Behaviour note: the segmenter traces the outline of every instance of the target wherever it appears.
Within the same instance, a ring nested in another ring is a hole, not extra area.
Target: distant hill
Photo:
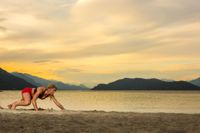
[[[125,78],[106,84],[100,84],[93,88],[92,90],[200,90],[200,87],[194,85],[188,82],[184,81],[171,81],[173,82],[158,80],[160,79],[149,79],[135,78],[133,79],[129,78]]]
[[[195,85],[200,87],[200,78],[196,78],[198,79],[195,79],[189,82]]]
[[[25,87],[34,87],[36,86],[26,81],[25,80],[15,76],[9,73],[1,68],[0,69],[0,90],[20,90]]]
[[[23,79],[28,82],[36,86],[40,86],[42,85],[36,82],[31,78],[27,76],[24,74],[16,72],[12,72],[14,73],[10,73],[13,75],[22,79]]]
[[[86,86],[82,85],[74,85],[68,84],[58,81],[54,80],[50,80],[44,79],[39,77],[24,73],[13,72],[12,74],[15,76],[16,76],[25,80],[30,83],[34,84],[36,86],[42,86],[40,85],[48,86],[48,84],[52,83],[56,85],[59,88],[57,89],[68,90],[87,90],[88,88]]]

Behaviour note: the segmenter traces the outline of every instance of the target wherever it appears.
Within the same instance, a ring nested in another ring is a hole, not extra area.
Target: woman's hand
[[[57,100],[54,96],[53,94],[51,97],[50,95],[50,97],[57,106],[63,111],[66,109],[57,101]]]
[[[38,110],[37,104],[35,99],[31,99],[33,100],[31,101],[33,106],[35,110],[35,111],[39,111]]]
[[[43,92],[43,88],[42,87],[39,87],[38,86],[37,91],[34,95],[31,101],[33,106],[36,112],[37,110],[38,112],[37,102],[36,101],[39,95]]]

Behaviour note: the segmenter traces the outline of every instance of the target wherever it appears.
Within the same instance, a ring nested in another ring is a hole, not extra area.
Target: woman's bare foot
[[[0,106],[0,109],[2,109],[4,108]]]
[[[12,108],[12,105],[10,104],[6,106],[10,109]]]

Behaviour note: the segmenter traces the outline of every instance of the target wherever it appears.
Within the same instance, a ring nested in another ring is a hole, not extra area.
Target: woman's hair
[[[50,89],[51,88],[55,88],[56,91],[57,89],[57,87],[53,84],[49,84],[47,88]]]

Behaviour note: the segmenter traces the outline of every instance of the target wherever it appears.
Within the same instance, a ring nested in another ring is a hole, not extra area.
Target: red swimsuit
[[[21,92],[22,94],[28,92],[32,98],[32,89],[34,88],[27,87],[23,89],[22,90]],[[43,99],[44,99],[50,95],[47,95],[44,97],[43,98],[45,91],[43,91],[38,97],[38,98]],[[34,95],[36,93],[37,89],[38,88],[34,89]]]
[[[31,96],[32,94],[32,88],[27,87],[25,88],[21,91],[22,94],[26,92],[28,92]]]

